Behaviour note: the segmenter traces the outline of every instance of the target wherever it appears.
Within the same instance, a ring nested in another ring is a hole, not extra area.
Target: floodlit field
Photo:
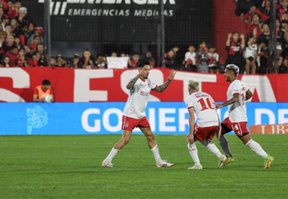
[[[184,136],[156,136],[160,149],[163,158],[175,163],[175,167],[156,169],[151,151],[147,149],[147,145],[144,137],[140,135],[134,135],[131,141],[127,146],[114,160],[115,167],[110,169],[100,167],[101,162],[110,150],[115,141],[119,139],[120,135],[91,135],[87,136],[6,136],[0,137],[0,199],[18,198],[22,199],[41,198],[100,198],[121,198],[126,199],[133,198],[182,198],[287,198],[288,190],[288,135],[253,136],[276,159],[270,170],[263,170],[264,161],[249,150],[233,135],[228,136],[236,161],[222,169],[217,169],[217,160],[203,146],[197,143],[200,159],[204,168],[202,171],[191,171],[186,168],[192,165],[192,161],[188,153]]]

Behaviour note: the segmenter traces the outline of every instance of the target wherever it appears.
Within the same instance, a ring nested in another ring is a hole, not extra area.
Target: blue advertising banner
[[[76,134],[117,134],[121,133],[122,112],[125,102],[96,102],[94,103],[0,103],[0,135],[53,135],[57,134],[61,135]],[[188,113],[184,103],[174,102],[149,102],[146,110],[146,114],[150,122],[152,130],[157,134],[187,134],[188,130]],[[255,124],[288,124],[288,103],[247,103],[248,126]],[[220,119],[223,120],[227,115],[227,108],[219,109]],[[139,129],[135,129],[135,133],[140,133]]]

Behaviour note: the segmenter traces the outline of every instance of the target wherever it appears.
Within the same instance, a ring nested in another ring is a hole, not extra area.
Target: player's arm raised
[[[130,80],[126,86],[127,89],[133,89],[135,84],[138,79],[144,76],[145,72],[145,67],[141,67],[143,68],[137,70],[139,71],[138,75],[137,75],[132,79]]]
[[[176,73],[173,69],[172,71],[171,69],[170,74],[168,78],[162,85],[158,86],[157,86],[153,89],[158,92],[163,92],[169,85],[174,78]]]
[[[140,74],[136,75],[133,79],[130,80],[126,86],[126,88],[130,90],[131,89],[133,88],[136,82],[140,77]]]

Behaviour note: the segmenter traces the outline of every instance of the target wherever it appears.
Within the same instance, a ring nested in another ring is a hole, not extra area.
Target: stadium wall
[[[121,102],[126,101],[128,93],[126,86],[129,80],[137,74],[137,70],[117,69],[97,69],[91,70],[83,69],[55,68],[46,67],[48,68],[0,68],[0,101],[7,102],[32,102],[33,93],[35,88],[45,79],[50,80],[54,89],[56,102],[87,102],[98,101]],[[188,94],[188,81],[192,79],[200,82],[200,89],[211,94],[215,101],[226,101],[226,91],[229,84],[225,80],[223,74],[205,74],[177,71],[175,79],[168,88],[162,93],[152,92],[149,101],[183,102]],[[238,76],[254,94],[252,102],[288,102],[288,92],[282,92],[288,90],[288,75],[282,74],[271,74],[267,75],[244,75]],[[167,78],[170,71],[165,69],[154,69],[150,71],[150,78],[158,85],[163,83]]]
[[[0,103],[0,135],[65,135],[78,134],[82,135],[97,134],[121,134],[122,111],[125,104],[124,102],[97,102],[95,103]],[[188,114],[184,102],[149,102],[147,108],[146,115],[150,121],[152,130],[157,134],[180,135],[188,133]],[[247,103],[248,125],[281,124],[288,124],[288,103]],[[220,119],[223,120],[227,115],[227,107],[219,110]],[[284,134],[288,134],[288,128],[280,131],[272,131],[276,134],[279,133]],[[140,133],[138,129],[134,133]]]

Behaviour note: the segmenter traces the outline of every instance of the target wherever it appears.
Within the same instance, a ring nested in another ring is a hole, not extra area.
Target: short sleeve
[[[194,108],[193,99],[193,98],[191,95],[187,97],[184,101],[187,108],[189,110],[192,108]]]
[[[244,82],[242,82],[242,87],[244,88],[244,92],[247,92],[249,90]]]

